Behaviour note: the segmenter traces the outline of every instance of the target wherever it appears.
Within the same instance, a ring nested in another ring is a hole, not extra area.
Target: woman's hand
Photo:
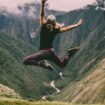
[[[44,4],[49,0],[41,0],[42,4]]]
[[[80,19],[78,23],[79,26],[83,24],[84,20],[82,19]]]

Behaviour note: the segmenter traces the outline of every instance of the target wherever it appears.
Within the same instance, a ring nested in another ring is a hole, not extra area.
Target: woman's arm
[[[44,10],[45,4],[47,0],[41,0],[42,4],[40,16],[40,25],[42,26],[44,24],[45,20],[45,14]]]
[[[83,19],[80,19],[78,23],[65,27],[60,28],[60,32],[65,32],[73,29],[83,24]]]

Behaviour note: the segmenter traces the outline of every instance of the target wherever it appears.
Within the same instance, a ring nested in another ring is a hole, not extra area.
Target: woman
[[[64,68],[67,64],[69,61],[72,55],[73,56],[79,49],[80,48],[76,48],[68,49],[68,53],[64,58],[63,60],[60,59],[55,52],[55,51],[52,45],[53,43],[53,41],[56,35],[59,33],[65,32],[73,29],[81,25],[82,25],[83,21],[81,18],[78,23],[68,26],[64,27],[63,28],[61,24],[57,23],[56,18],[55,16],[51,15],[47,17],[47,20],[45,20],[44,13],[44,7],[47,0],[42,0],[42,5],[40,19],[41,30],[40,33],[40,49],[37,53],[30,55],[25,58],[24,59],[23,63],[27,65],[35,65],[44,67],[50,69],[48,70],[53,70],[53,69],[52,65],[47,62],[46,60],[49,60],[53,62],[59,66],[60,68]]]

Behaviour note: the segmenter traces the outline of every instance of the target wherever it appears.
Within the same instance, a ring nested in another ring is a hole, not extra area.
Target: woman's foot
[[[53,69],[52,65],[45,60],[43,60],[39,62],[39,65],[42,67],[46,68],[51,71],[53,71]]]
[[[78,47],[74,47],[76,48],[72,48],[68,49],[68,53],[70,57],[74,55],[79,49],[80,51],[80,48]]]

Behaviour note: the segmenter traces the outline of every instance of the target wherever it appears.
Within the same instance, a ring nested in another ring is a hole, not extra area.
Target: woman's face
[[[53,25],[49,23],[46,24],[46,25],[49,30],[52,31],[54,30],[55,25]]]
[[[47,28],[50,29],[52,28],[52,24],[48,24],[47,22]]]

